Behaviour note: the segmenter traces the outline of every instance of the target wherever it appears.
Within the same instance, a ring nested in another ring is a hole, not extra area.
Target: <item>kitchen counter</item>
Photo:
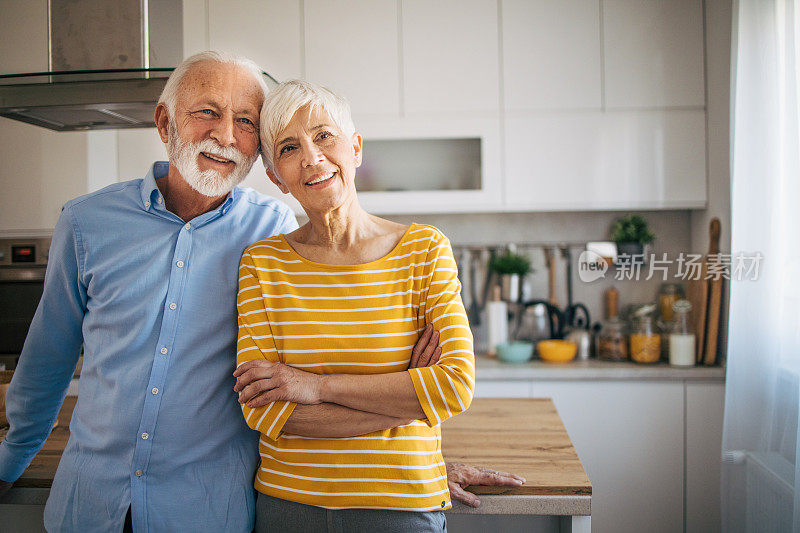
[[[579,520],[565,526],[588,531],[591,509],[592,487],[552,401],[548,399],[495,399],[477,398],[467,412],[445,422],[443,426],[443,454],[446,461],[468,463],[516,473],[526,478],[527,483],[520,487],[501,487],[475,486],[468,489],[481,496],[482,506],[476,510],[455,502],[451,514],[534,515],[541,517],[561,517],[559,523]],[[37,456],[1,503],[14,504],[43,505],[45,501],[62,452],[69,436],[69,422],[77,397],[67,397],[58,418],[58,424]]]
[[[526,484],[519,487],[472,486],[469,490],[480,496],[482,504],[477,510],[453,501],[452,514],[528,515],[574,517],[561,525],[565,529],[575,531],[589,531],[591,510],[592,486],[552,401],[548,399],[522,399],[476,398],[467,412],[445,422],[442,427],[442,440],[443,454],[446,461],[473,464],[515,473],[526,478]]]
[[[521,364],[506,363],[484,355],[477,355],[476,360],[476,375],[479,380],[636,380],[682,381],[686,380],[725,381],[725,368],[720,366],[696,366],[687,368],[673,367],[666,363],[642,364],[630,362],[614,362],[592,359],[562,363],[549,363],[537,359]]]

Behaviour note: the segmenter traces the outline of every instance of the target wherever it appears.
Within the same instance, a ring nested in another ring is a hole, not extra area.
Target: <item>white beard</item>
[[[185,181],[195,190],[204,196],[216,197],[228,194],[233,188],[244,180],[257,158],[257,154],[249,158],[233,147],[223,147],[210,138],[194,143],[188,142],[181,139],[173,122],[170,122],[167,149],[169,160],[177,169]],[[197,162],[201,152],[211,153],[234,162],[235,166],[227,177],[220,172],[212,169],[201,171]]]

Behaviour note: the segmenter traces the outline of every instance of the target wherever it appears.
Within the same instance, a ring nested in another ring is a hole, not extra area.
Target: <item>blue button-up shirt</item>
[[[70,436],[56,474],[45,511],[46,528],[60,531],[121,531],[129,505],[135,531],[252,531],[254,519],[253,478],[258,459],[257,434],[245,425],[234,390],[237,272],[242,249],[258,239],[294,230],[298,223],[286,205],[249,189],[235,188],[220,207],[186,222],[167,210],[155,180],[167,174],[167,163],[157,162],[145,179],[116,184],[66,203],[57,224],[51,246],[43,294],[5,401],[11,427],[0,447],[0,480],[17,480],[46,440],[63,400],[82,345],[84,357],[78,399],[70,425]]]

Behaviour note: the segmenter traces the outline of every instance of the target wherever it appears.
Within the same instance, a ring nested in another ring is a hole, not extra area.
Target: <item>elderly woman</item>
[[[324,88],[298,80],[283,83],[268,95],[261,113],[261,138],[264,162],[270,179],[285,193],[291,193],[305,209],[309,222],[292,233],[258,241],[245,251],[241,261],[238,298],[239,328],[236,387],[248,425],[260,433],[261,466],[256,475],[258,531],[326,531],[329,524],[343,531],[445,531],[444,510],[451,506],[441,448],[440,422],[469,408],[474,387],[474,363],[472,337],[461,299],[456,266],[448,239],[434,227],[414,223],[408,227],[368,214],[359,204],[354,181],[362,159],[362,137],[355,130],[346,101]]]

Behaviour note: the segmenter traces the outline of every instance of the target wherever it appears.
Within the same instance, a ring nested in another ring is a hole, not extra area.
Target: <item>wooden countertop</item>
[[[442,429],[443,455],[446,461],[480,465],[521,475],[527,480],[526,484],[520,487],[470,486],[469,490],[477,494],[537,495],[546,496],[581,495],[588,496],[592,494],[592,487],[553,403],[551,399],[503,399],[477,398],[465,413],[444,422]]]
[[[443,454],[446,461],[473,464],[516,473],[526,478],[527,483],[520,487],[503,487],[473,486],[468,489],[482,495],[591,496],[592,487],[551,399],[494,399],[476,398],[467,412],[445,422],[443,426]],[[69,422],[77,397],[67,396],[58,418],[58,425],[53,431],[42,449],[14,486],[18,488],[30,487],[49,488],[62,452],[69,436]]]

